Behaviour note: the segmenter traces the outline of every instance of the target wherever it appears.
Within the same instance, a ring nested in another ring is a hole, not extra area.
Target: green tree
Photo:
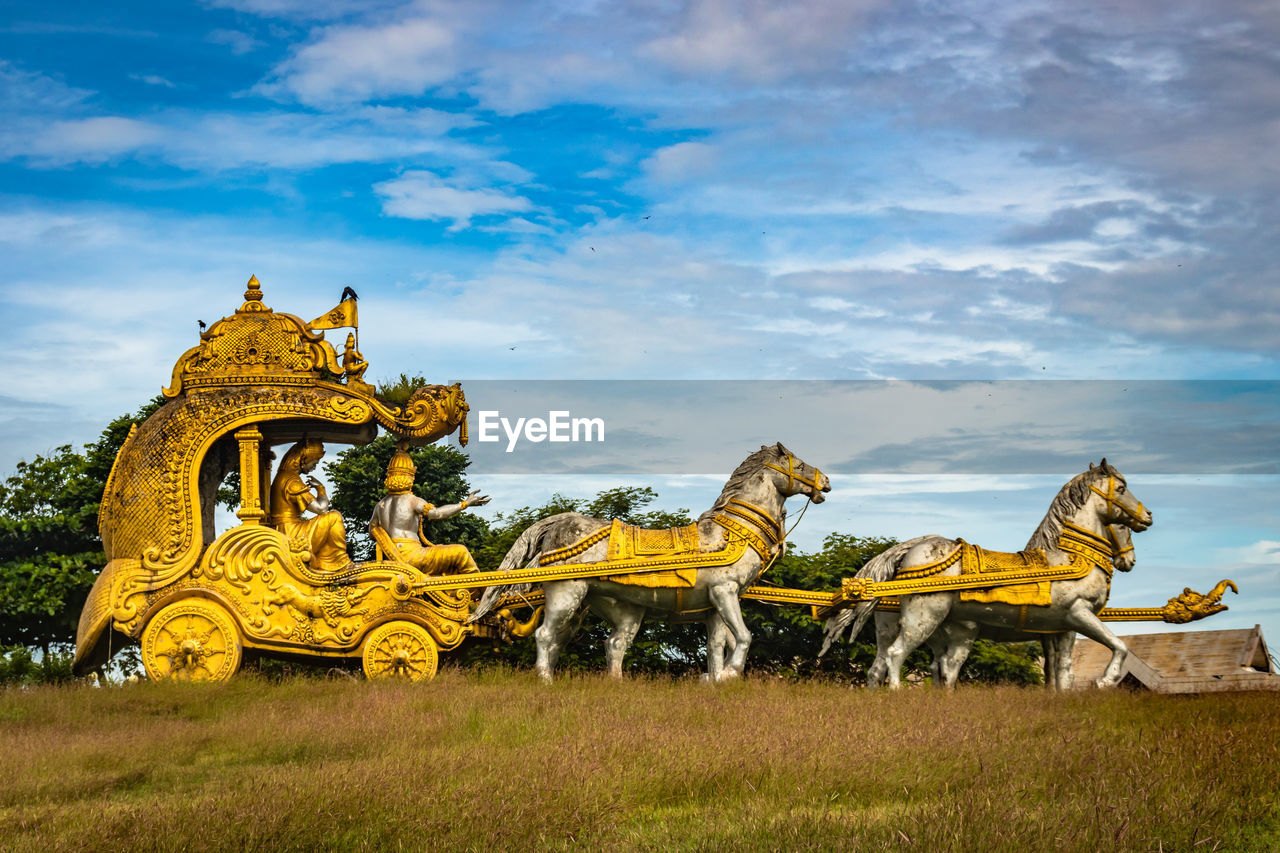
[[[961,682],[992,683],[1007,683],[1027,685],[1043,684],[1042,651],[1040,642],[1003,643],[980,639],[975,642],[959,678]]]
[[[749,666],[789,677],[820,675],[865,682],[865,673],[875,655],[874,630],[870,625],[848,643],[833,647],[821,661],[816,658],[822,642],[823,624],[813,619],[809,607],[777,606],[754,602],[744,602],[744,616],[753,636]],[[762,585],[817,590],[839,590],[842,579],[853,575],[872,558],[897,542],[892,539],[831,532],[824,540],[820,551],[810,554],[792,549],[775,563],[758,582]],[[923,666],[927,672],[930,658],[924,657]],[[920,665],[915,659],[908,664]]]
[[[159,397],[132,414],[113,419],[97,440],[78,453],[65,444],[48,455],[17,463],[15,473],[0,484],[0,645],[40,648],[46,668],[55,658],[56,646],[73,642],[82,605],[105,560],[98,532],[98,513],[105,485],[116,456],[132,425],[145,419],[162,404]]]

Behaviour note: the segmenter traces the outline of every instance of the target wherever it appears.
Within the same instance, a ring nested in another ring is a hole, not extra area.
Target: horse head
[[[1121,524],[1109,524],[1106,529],[1107,537],[1111,544],[1114,554],[1112,564],[1114,569],[1123,572],[1131,571],[1137,562],[1134,547],[1132,543],[1132,531],[1128,526]]]
[[[1096,467],[1091,463],[1084,479],[1095,500],[1099,502],[1098,515],[1104,523],[1122,525],[1136,532],[1145,531],[1153,522],[1152,514],[1128,488],[1125,478],[1115,467],[1110,465],[1104,457]]]
[[[773,461],[766,461],[764,466],[775,471],[775,484],[780,492],[787,497],[797,494],[805,494],[815,503],[822,503],[825,499],[825,494],[831,490],[830,479],[816,467],[806,463],[785,447],[782,443],[778,442],[772,447],[762,445],[761,452],[773,457]]]

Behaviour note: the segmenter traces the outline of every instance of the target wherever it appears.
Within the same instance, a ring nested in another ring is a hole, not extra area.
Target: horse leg
[[[537,651],[535,670],[540,679],[547,683],[551,682],[554,668],[567,637],[570,622],[577,613],[588,591],[587,582],[570,580],[544,586],[545,606],[542,624],[534,631]]]
[[[1112,650],[1112,657],[1103,674],[1096,683],[1099,688],[1113,687],[1119,683],[1121,669],[1129,651],[1121,639],[1101,621],[1084,600],[1077,599],[1071,606],[1064,620],[1069,627]],[[1059,659],[1059,668],[1063,665]]]
[[[877,652],[876,656],[867,673],[867,687],[873,689],[884,685],[888,670],[886,659],[889,647],[898,634],[899,628],[899,622],[897,614],[890,611],[876,611],[874,616]]]
[[[1045,650],[1045,661],[1046,685],[1052,689],[1062,691],[1070,689],[1072,680],[1071,665],[1072,650],[1075,642],[1075,631],[1067,631],[1059,634],[1043,636],[1042,643]]]
[[[1059,635],[1046,634],[1041,636],[1041,641],[1044,659],[1044,676],[1045,686],[1049,689],[1058,690],[1058,675],[1057,656],[1058,652],[1057,639]]]
[[[952,604],[952,596],[948,594],[938,595],[922,595],[903,597],[899,615],[899,634],[889,646],[885,658],[889,688],[894,689],[900,687],[902,665],[908,655],[929,638],[948,615]]]
[[[738,588],[736,584],[721,584],[708,588],[709,597],[718,614],[732,635],[735,642],[729,661],[721,672],[718,680],[740,677],[744,671],[747,652],[752,638],[743,618],[738,597]]]
[[[724,654],[727,646],[731,651],[737,646],[732,633],[717,612],[713,610],[706,620],[707,634],[707,680],[716,681],[721,677],[724,669]]]
[[[596,597],[588,600],[589,607],[608,621],[614,628],[605,642],[605,651],[608,675],[619,679],[623,676],[622,668],[623,660],[641,625],[645,610],[643,606],[604,597]]]
[[[941,687],[945,685],[945,675],[943,665],[944,658],[951,647],[951,641],[945,621],[928,639],[926,643],[932,653],[932,660],[930,668],[931,674],[931,681],[934,686]]]
[[[941,681],[936,682],[940,687],[955,688],[959,674],[972,649],[973,644],[979,633],[979,627],[977,623],[965,621],[951,621],[943,624],[933,636],[941,634],[945,637],[945,647],[940,658],[935,649],[935,663],[936,671],[941,677]]]
[[[1072,688],[1074,675],[1071,668],[1074,646],[1076,642],[1076,633],[1068,631],[1060,635],[1058,643],[1058,664],[1057,681],[1058,689],[1064,691]]]

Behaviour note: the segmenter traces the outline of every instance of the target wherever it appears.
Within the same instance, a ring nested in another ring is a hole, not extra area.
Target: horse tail
[[[526,528],[518,537],[506,554],[498,567],[498,571],[505,571],[536,566],[541,553],[546,549],[543,545],[548,533],[569,513],[561,513],[538,521]],[[531,582],[493,586],[487,588],[467,622],[475,622],[487,615],[505,595],[527,592],[532,586]]]
[[[823,657],[833,643],[840,641],[847,629],[849,640],[855,639],[868,618],[874,613],[879,597],[858,601],[853,607],[844,609],[827,619],[824,625],[824,639],[817,658]],[[909,550],[926,540],[939,537],[931,536],[918,537],[895,545],[875,556],[855,574],[855,578],[864,578],[877,582],[890,580],[897,575],[902,559]]]

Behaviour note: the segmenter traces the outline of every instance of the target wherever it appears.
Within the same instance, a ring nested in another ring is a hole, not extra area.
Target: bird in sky
[[[358,295],[351,286],[345,286],[341,296],[340,301],[346,301],[349,299],[354,300],[358,300]]]

